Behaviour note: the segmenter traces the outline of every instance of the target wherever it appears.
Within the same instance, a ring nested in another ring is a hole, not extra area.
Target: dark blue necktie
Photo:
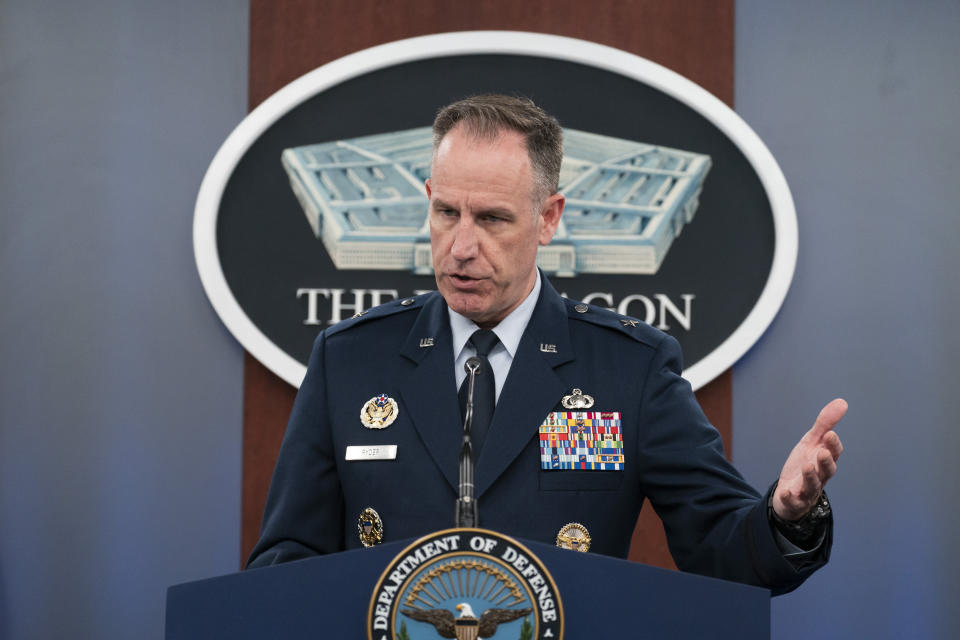
[[[473,417],[471,431],[471,437],[475,458],[477,457],[485,439],[491,423],[495,408],[495,377],[487,356],[499,341],[495,333],[489,330],[479,329],[470,337],[469,342],[476,350],[476,354],[481,364],[475,378],[473,402]],[[465,418],[466,404],[469,386],[469,373],[460,388],[459,393],[461,416]]]

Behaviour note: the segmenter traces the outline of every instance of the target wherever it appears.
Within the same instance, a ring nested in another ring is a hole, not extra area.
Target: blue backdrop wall
[[[837,394],[846,396],[852,407],[839,431],[847,448],[829,492],[836,508],[837,530],[832,563],[794,594],[773,601],[774,638],[800,638],[815,630],[826,638],[960,638],[960,615],[955,604],[960,588],[960,562],[955,551],[960,535],[960,519],[954,506],[960,479],[955,458],[960,449],[958,373],[960,337],[953,323],[960,308],[960,254],[957,250],[960,148],[960,44],[960,4],[953,2],[838,2],[772,3],[761,0],[737,0],[735,98],[737,111],[756,129],[781,164],[796,200],[800,235],[799,262],[793,285],[779,316],[765,336],[734,369],[734,460],[754,484],[763,485],[819,406]]]
[[[246,112],[248,10],[246,1],[37,3],[14,0],[0,3],[0,443],[0,638],[161,638],[165,588],[170,584],[234,571],[239,561],[242,351],[207,304],[194,268],[191,241],[192,206],[204,170],[221,141]],[[785,306],[761,342],[734,368],[735,461],[756,486],[768,485],[789,449],[827,399],[844,394],[853,406],[841,429],[847,448],[831,490],[838,524],[833,562],[800,589],[773,604],[774,638],[829,637],[957,637],[960,619],[955,605],[960,564],[950,549],[960,537],[960,518],[951,506],[960,480],[951,457],[960,449],[955,364],[960,342],[951,322],[960,308],[956,166],[960,157],[960,80],[959,7],[955,2],[774,3],[738,0],[736,23],[736,106],[780,161],[797,201],[801,255]]]
[[[204,172],[216,148],[246,112],[248,10],[246,1],[32,2],[0,2],[0,499],[0,638],[162,638],[165,589],[168,584],[229,572],[238,566],[241,465],[242,351],[221,324],[203,294],[192,256],[192,207]]]

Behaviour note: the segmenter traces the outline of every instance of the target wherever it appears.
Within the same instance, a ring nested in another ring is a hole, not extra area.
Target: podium
[[[283,638],[289,640],[325,638],[360,639],[367,637],[364,624],[374,587],[386,567],[411,541],[400,541],[366,549],[344,552],[173,586],[168,589],[165,640],[187,640]],[[651,567],[596,554],[563,550],[542,543],[518,539],[537,555],[552,575],[561,595],[565,618],[565,639],[574,640],[597,638],[689,639],[734,638],[741,640],[769,639],[770,633],[770,593],[766,589]]]

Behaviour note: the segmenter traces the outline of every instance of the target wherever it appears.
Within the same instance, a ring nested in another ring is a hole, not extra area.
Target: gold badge
[[[591,542],[591,538],[585,526],[579,523],[572,522],[565,525],[560,529],[556,539],[556,545],[561,548],[583,552],[588,552]]]
[[[572,394],[564,396],[562,399],[562,406],[568,409],[580,409],[593,407],[594,399],[592,396],[584,394],[579,388],[573,388]]]
[[[395,400],[389,397],[385,394],[381,394],[369,400],[363,405],[360,415],[361,422],[365,427],[373,429],[382,429],[391,425],[395,420],[398,414],[398,406]]]
[[[378,512],[371,507],[367,507],[362,511],[358,520],[358,532],[361,543],[366,547],[371,547],[382,542],[383,538],[383,524]]]

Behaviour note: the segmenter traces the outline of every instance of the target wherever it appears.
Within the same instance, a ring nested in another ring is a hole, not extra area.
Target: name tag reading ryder
[[[396,459],[397,453],[397,445],[374,445],[362,446],[352,445],[346,447],[345,461],[352,461],[375,460],[392,460]]]

